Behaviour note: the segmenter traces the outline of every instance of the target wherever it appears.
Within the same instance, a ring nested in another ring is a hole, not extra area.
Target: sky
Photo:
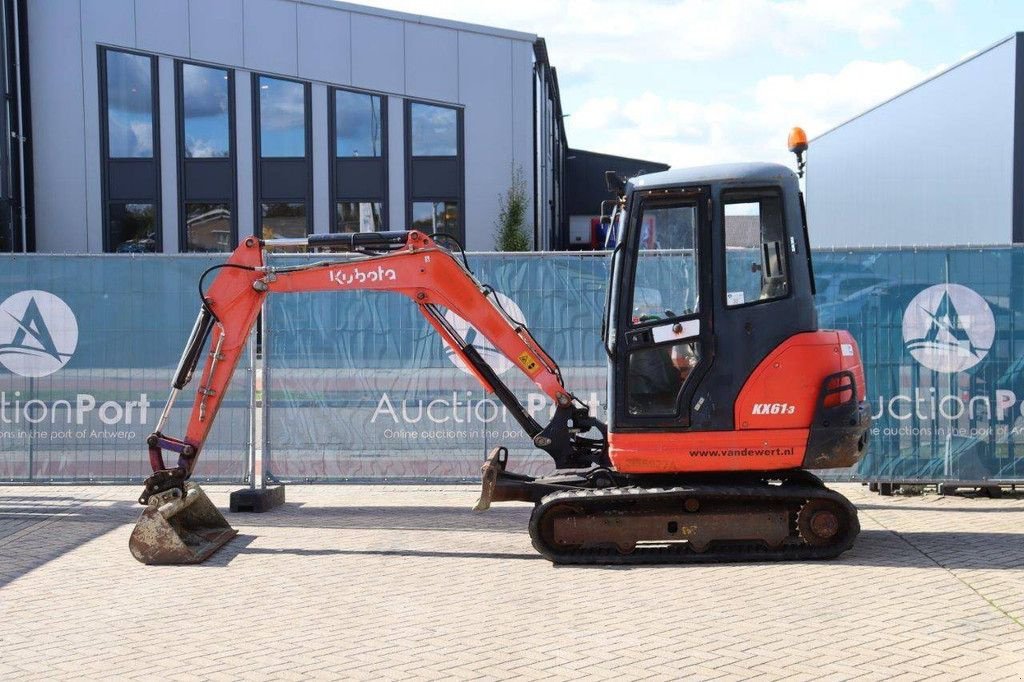
[[[677,167],[723,162],[757,160],[792,163],[785,142],[791,126],[801,125],[812,138],[1024,28],[1024,0],[659,0],[518,0],[511,2],[483,0],[360,0],[361,4],[532,33],[545,38],[551,62],[558,71],[567,138],[571,147],[668,163]]]

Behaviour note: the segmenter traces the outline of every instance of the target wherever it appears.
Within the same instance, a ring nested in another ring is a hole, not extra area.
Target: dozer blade
[[[472,510],[479,512],[488,510],[494,498],[495,488],[500,474],[504,472],[506,466],[508,453],[506,448],[500,446],[494,448],[489,454],[487,460],[481,469],[482,477],[482,487],[480,497]]]
[[[168,565],[201,563],[237,534],[199,485],[187,482],[185,495],[159,505],[152,504],[143,511],[130,537],[129,546],[132,555],[139,561],[149,565]]]

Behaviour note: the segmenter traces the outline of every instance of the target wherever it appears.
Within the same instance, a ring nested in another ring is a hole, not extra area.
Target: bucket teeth
[[[199,485],[187,483],[184,496],[158,505],[153,503],[143,511],[130,537],[129,546],[132,555],[140,562],[151,565],[165,565],[201,563],[237,534]]]

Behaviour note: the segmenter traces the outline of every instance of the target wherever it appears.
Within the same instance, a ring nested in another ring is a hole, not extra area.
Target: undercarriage
[[[649,476],[625,475],[602,467],[537,478],[506,472],[507,449],[499,447],[492,451],[483,469],[483,490],[476,510],[486,510],[492,502],[517,500],[535,502],[529,529],[534,548],[549,560],[563,564],[631,564],[832,559],[851,547],[859,531],[856,509],[845,497],[829,489],[814,475],[802,470],[723,476]]]

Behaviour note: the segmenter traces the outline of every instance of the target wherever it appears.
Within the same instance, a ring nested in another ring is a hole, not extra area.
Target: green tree
[[[525,224],[528,206],[528,200],[525,181],[521,167],[515,165],[512,169],[510,186],[505,193],[499,196],[499,212],[496,222],[498,230],[495,242],[495,248],[499,251],[528,251],[531,247]]]

